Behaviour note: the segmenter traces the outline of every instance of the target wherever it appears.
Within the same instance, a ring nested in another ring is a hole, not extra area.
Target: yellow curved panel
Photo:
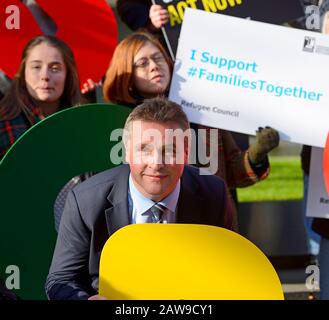
[[[120,229],[109,238],[103,249],[100,262],[99,294],[113,300],[119,299],[174,300],[247,299],[271,299],[280,300],[284,298],[282,288],[278,277],[273,267],[263,253],[251,242],[238,234],[223,228],[203,225],[187,224],[133,224]]]

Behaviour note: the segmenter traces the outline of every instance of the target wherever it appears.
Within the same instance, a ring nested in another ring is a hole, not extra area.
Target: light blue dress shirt
[[[152,200],[147,198],[140,192],[137,190],[130,173],[129,180],[128,197],[129,213],[131,214],[132,220],[131,218],[132,223],[147,223],[152,221],[151,218],[152,214],[150,208],[156,203]],[[176,209],[180,192],[181,181],[179,180],[174,190],[164,199],[158,202],[167,208],[170,212],[163,217],[163,223],[175,223],[177,220],[177,216]]]

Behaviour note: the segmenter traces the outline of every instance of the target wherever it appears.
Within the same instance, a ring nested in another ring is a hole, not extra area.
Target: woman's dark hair
[[[44,43],[59,50],[62,55],[67,71],[64,90],[63,94],[60,100],[60,109],[73,106],[82,103],[82,96],[80,90],[80,84],[76,65],[73,53],[69,46],[62,40],[54,36],[49,36],[41,35],[43,36],[38,36],[30,40],[25,47],[23,51],[20,65],[10,88],[0,103],[0,120],[9,120],[17,117],[20,113],[24,113],[31,123],[33,118],[31,111],[27,104],[31,97],[26,88],[25,73],[26,61],[32,49],[40,44]]]

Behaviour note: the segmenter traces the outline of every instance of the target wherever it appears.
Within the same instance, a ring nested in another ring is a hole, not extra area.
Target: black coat
[[[150,22],[149,16],[149,12],[152,2],[147,0],[117,0],[117,7],[118,13],[121,19],[131,30],[135,31],[141,28],[147,28]]]

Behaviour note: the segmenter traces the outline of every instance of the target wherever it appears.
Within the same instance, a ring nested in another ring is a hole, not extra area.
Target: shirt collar
[[[137,190],[130,173],[129,178],[129,190],[130,194],[133,204],[137,211],[137,214],[142,214],[149,210],[155,203],[154,201],[148,198],[147,198],[139,191]],[[176,210],[177,205],[181,186],[181,181],[179,180],[176,185],[175,189],[165,198],[158,203],[160,203],[170,210],[171,212],[175,212]]]

